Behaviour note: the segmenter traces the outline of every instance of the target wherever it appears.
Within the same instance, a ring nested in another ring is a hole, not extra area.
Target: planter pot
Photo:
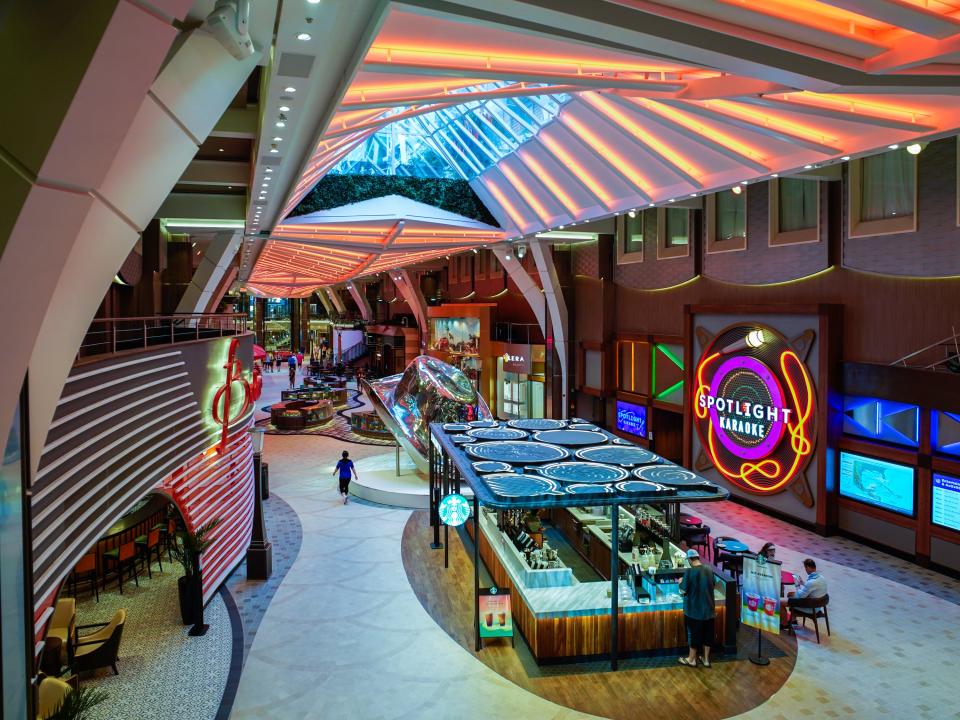
[[[199,614],[198,604],[200,577],[195,574],[189,577],[185,576],[178,579],[178,590],[180,610],[182,619],[184,625],[192,625],[197,622]]]

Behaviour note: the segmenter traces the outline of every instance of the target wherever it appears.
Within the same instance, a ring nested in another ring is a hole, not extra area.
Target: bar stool
[[[168,559],[172,564],[173,560],[172,552],[176,539],[176,523],[174,519],[170,519],[164,523],[158,523],[151,529],[159,531],[160,539],[168,554]]]
[[[97,569],[96,555],[92,552],[83,556],[75,566],[70,577],[70,583],[72,590],[71,594],[76,598],[77,594],[77,582],[90,581],[97,602],[99,602],[99,581]]]
[[[155,554],[160,568],[160,572],[163,572],[161,555],[160,538],[160,530],[154,529],[147,535],[137,537],[134,541],[138,554],[145,561],[148,572],[148,577],[152,579],[151,560],[151,555]]]
[[[138,588],[139,583],[136,566],[137,555],[135,546],[133,542],[128,542],[118,547],[103,553],[104,566],[103,579],[103,588],[106,592],[107,579],[112,565],[117,576],[121,595],[123,594],[124,570],[129,567]]]

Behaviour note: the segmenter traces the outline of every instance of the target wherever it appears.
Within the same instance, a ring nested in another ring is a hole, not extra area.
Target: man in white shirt
[[[793,593],[788,594],[788,597],[818,599],[828,595],[826,581],[816,570],[816,564],[814,560],[808,558],[804,562],[804,567],[807,573],[807,578],[800,583],[795,594]]]

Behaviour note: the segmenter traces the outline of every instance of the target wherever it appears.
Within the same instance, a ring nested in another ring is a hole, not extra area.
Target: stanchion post
[[[611,634],[610,665],[612,671],[616,671],[618,667],[618,619],[619,571],[619,505],[615,503],[612,507],[611,542],[611,563],[610,567],[611,577]]]
[[[475,648],[478,653],[481,649],[479,606],[480,574],[480,555],[479,551],[480,539],[479,516],[479,504],[476,494],[473,498],[474,559],[474,615],[475,637]]]

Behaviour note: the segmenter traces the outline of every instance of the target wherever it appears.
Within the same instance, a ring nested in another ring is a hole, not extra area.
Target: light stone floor
[[[400,557],[401,536],[410,512],[357,502],[342,505],[331,470],[344,445],[330,438],[307,436],[268,436],[264,454],[271,467],[271,489],[295,509],[303,526],[302,549],[264,616],[245,665],[232,718],[329,718],[346,719],[535,717],[541,719],[587,717],[522,690],[471,657],[430,618],[410,589]],[[778,720],[801,717],[879,718],[960,718],[955,661],[960,625],[960,606],[922,590],[922,580],[911,586],[829,560],[831,541],[810,535],[810,548],[830,586],[833,636],[816,645],[812,632],[802,633],[795,672],[777,694],[745,716]],[[743,508],[732,514],[704,506],[695,510],[717,533],[737,536],[754,548],[776,537],[778,522]],[[777,546],[786,570],[801,567],[803,532],[788,526],[782,531],[792,538],[792,547]],[[354,460],[384,453],[379,447],[349,446]],[[687,669],[677,666],[678,689]],[[906,576],[924,577],[906,567],[900,571]]]

